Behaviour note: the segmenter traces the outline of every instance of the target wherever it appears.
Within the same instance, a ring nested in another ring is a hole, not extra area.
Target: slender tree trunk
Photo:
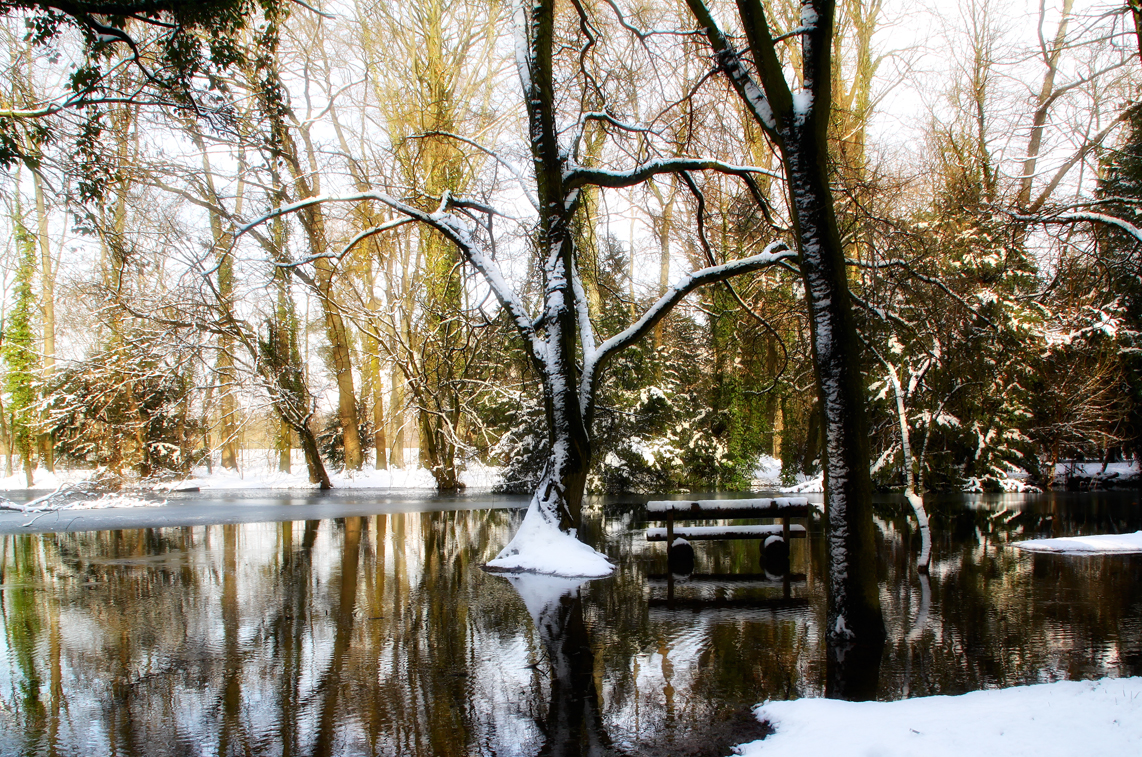
[[[374,342],[374,346],[370,361],[373,378],[372,390],[373,408],[374,445],[376,457],[375,466],[377,470],[388,470],[386,419],[384,408],[384,389],[379,355],[380,347],[379,342]]]
[[[41,178],[39,172],[33,172],[38,227],[37,232],[41,253],[41,292],[42,360],[41,364],[43,379],[49,384],[54,373],[55,353],[54,270],[48,227],[47,211]],[[54,473],[54,441],[50,431],[46,431],[39,437],[40,461],[49,471]]]
[[[877,558],[871,503],[871,488],[864,386],[860,371],[861,357],[848,288],[844,256],[829,186],[825,141],[798,134],[785,151],[795,229],[809,307],[813,353],[824,423],[824,469],[828,506],[826,515],[830,562],[829,568],[830,606],[828,632],[835,637],[883,637],[884,631],[875,566]]]
[[[322,310],[338,393],[338,418],[342,429],[346,469],[360,469],[363,461],[351,360],[349,335],[334,290],[335,266],[326,256],[315,260],[314,290]],[[307,150],[308,167],[302,167],[300,153],[290,128],[280,116],[274,116],[275,145],[291,174],[296,192],[295,200],[320,194],[318,159],[306,128],[299,129]],[[311,256],[322,255],[329,250],[323,209],[319,204],[300,210],[299,217],[307,239]]]
[[[829,183],[828,129],[832,113],[833,62],[831,56],[836,10],[834,0],[803,0],[801,9],[800,56],[801,86],[795,95],[787,80],[761,0],[738,0],[737,8],[753,61],[746,61],[719,27],[703,0],[686,0],[717,57],[720,68],[759,127],[768,134],[781,153],[809,315],[817,385],[824,423],[828,604],[825,633],[830,645],[826,690],[832,696],[861,698],[875,695],[875,679],[885,635],[878,588],[876,543],[872,515],[868,442],[860,348],[851,307],[844,252]]]
[[[235,341],[233,335],[227,331],[219,337],[219,351],[216,363],[217,382],[219,389],[219,424],[221,440],[221,464],[224,469],[238,470],[237,433],[237,405],[235,395],[237,376],[234,366]],[[230,238],[223,228],[223,219],[218,213],[210,212],[210,224],[215,251],[218,256],[217,269],[217,287],[219,303],[226,318],[233,319],[234,289],[233,258],[229,249]],[[212,169],[204,139],[192,127],[190,131],[195,146],[200,151],[205,184],[211,203],[220,201],[214,182]],[[235,213],[240,212],[241,190]]]
[[[1017,204],[1025,208],[1030,204],[1037,162],[1040,152],[1048,114],[1055,99],[1054,92],[1054,82],[1057,71],[1059,59],[1066,42],[1066,35],[1074,0],[1064,0],[1060,19],[1052,47],[1044,51],[1046,69],[1034,112]]]
[[[291,473],[292,430],[288,423],[283,419],[279,419],[278,428],[278,471],[286,473]]]
[[[400,369],[394,368],[390,393],[389,414],[389,419],[392,426],[390,463],[397,468],[405,468],[405,457],[404,453],[405,441],[405,414],[404,407],[405,403],[403,377],[398,376]]]
[[[895,365],[883,360],[888,372],[888,376],[894,392],[897,418],[901,435],[901,439],[905,485],[904,494],[915,515],[921,536],[921,551],[917,561],[917,570],[923,573],[928,572],[931,550],[931,537],[928,516],[925,509],[922,490],[918,490],[915,470],[916,466],[912,453],[910,429],[904,399],[904,394]]]

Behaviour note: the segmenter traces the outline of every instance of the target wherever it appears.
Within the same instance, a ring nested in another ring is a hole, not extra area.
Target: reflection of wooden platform
[[[705,574],[695,573],[684,577],[675,577],[670,574],[649,574],[647,577],[649,586],[668,586],[673,581],[674,586],[700,586],[704,588],[721,584],[731,585],[735,588],[767,588],[783,586],[786,577],[762,573],[716,574]],[[805,583],[807,579],[806,574],[790,574],[788,578],[790,582],[796,584]]]
[[[694,612],[710,610],[740,610],[745,609],[776,610],[806,609],[810,607],[810,601],[806,598],[781,597],[773,598],[711,599],[676,598],[651,598],[648,604],[650,608],[676,611],[683,610]]]
[[[807,575],[788,573],[780,577],[762,573],[712,574],[692,574],[688,576],[677,576],[669,574],[651,574],[647,576],[649,588],[666,587],[666,598],[649,598],[649,607],[673,610],[684,609],[694,611],[710,609],[782,609],[808,607],[808,600],[803,598],[793,598],[791,592],[792,584],[805,584]],[[714,588],[750,589],[781,588],[781,597],[739,598],[724,598],[676,597],[676,590],[685,587],[708,590]]]

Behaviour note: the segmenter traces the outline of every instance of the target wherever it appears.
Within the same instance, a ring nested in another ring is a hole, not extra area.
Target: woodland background
[[[322,7],[258,5],[253,21],[218,29],[190,64],[159,44],[169,30],[135,21],[132,47],[23,4],[1,3],[0,159],[3,163],[1,451],[9,474],[34,467],[104,468],[127,479],[167,476],[201,465],[238,466],[240,448],[277,448],[282,468],[301,447],[312,482],[328,482],[328,469],[422,465],[448,490],[471,460],[503,466],[504,487],[527,489],[548,457],[541,393],[508,319],[477,275],[447,240],[373,202],[321,204],[247,228],[249,223],[301,198],[382,190],[430,212],[448,191],[502,208],[485,222],[497,259],[528,297],[536,296],[525,205],[513,173],[529,159],[507,3],[427,0],[401,4],[363,1]],[[918,10],[880,0],[839,2],[830,165],[863,348],[875,481],[886,488],[904,484],[906,445],[922,488],[1002,488],[1016,470],[1050,486],[1059,461],[1135,458],[1142,426],[1140,234],[1133,224],[1142,205],[1142,48],[1132,5],[975,1]],[[684,6],[663,0],[617,5],[603,0],[562,6],[555,68],[561,106],[608,116],[585,122],[580,164],[600,167],[697,153],[763,169],[751,184],[718,172],[657,180],[631,188],[590,190],[577,215],[581,272],[599,334],[620,332],[683,272],[755,253],[788,231],[787,206],[775,153],[719,75]],[[606,491],[749,487],[761,455],[778,458],[786,484],[820,471],[822,436],[801,279],[778,268],[700,290],[634,348],[615,358],[600,394],[592,488]],[[796,31],[801,5],[780,0],[766,4],[775,29]],[[788,44],[783,63],[796,70],[798,49]]]

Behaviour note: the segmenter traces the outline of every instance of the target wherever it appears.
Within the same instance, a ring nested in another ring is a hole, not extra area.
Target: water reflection
[[[645,544],[642,523],[628,511],[595,518],[583,530],[620,566],[615,576],[580,586],[511,581],[478,570],[507,540],[520,514],[499,509],[450,512],[389,514],[323,520],[0,537],[0,753],[16,755],[389,755],[726,754],[733,743],[748,706],[765,699],[823,694],[830,681],[821,624],[824,616],[823,547],[818,526],[792,545],[790,581],[762,573],[757,544],[739,542],[701,544],[694,575],[674,580],[661,545]],[[913,568],[918,541],[902,504],[886,501],[879,509],[882,598],[890,636],[874,672],[854,673],[843,682],[888,699],[1050,680],[1142,673],[1142,558],[1026,556],[1006,546],[1017,537],[1134,530],[1141,526],[1136,494],[938,500],[932,503],[934,557],[929,578]]]

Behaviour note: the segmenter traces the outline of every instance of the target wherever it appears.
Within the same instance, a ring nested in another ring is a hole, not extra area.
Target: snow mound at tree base
[[[591,578],[609,576],[614,570],[614,565],[603,555],[577,538],[574,531],[564,532],[545,520],[536,510],[533,503],[519,529],[509,544],[501,551],[497,557],[486,564],[486,568],[498,572],[525,572],[558,576]]]
[[[821,698],[766,703],[756,708],[757,717],[773,726],[776,732],[764,739],[739,746],[736,751],[745,757],[804,757],[808,755],[904,757],[918,754],[927,757],[962,757],[966,755],[1000,755],[1004,757],[1072,757],[1076,755],[1113,755],[1142,754],[1142,677],[1093,681],[1068,681],[970,693],[958,696],[933,696],[890,702],[849,702]]]
[[[1013,547],[1031,552],[1039,552],[1069,554],[1123,554],[1142,553],[1142,530],[1131,534],[1070,537],[1031,540],[1013,543]]]

